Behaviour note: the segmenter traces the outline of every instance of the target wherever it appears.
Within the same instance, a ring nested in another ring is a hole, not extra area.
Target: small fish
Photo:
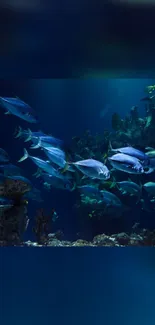
[[[55,164],[62,168],[65,168],[67,162],[66,161],[66,157],[64,151],[58,148],[52,147],[48,148],[43,148],[43,150],[50,161]]]
[[[5,150],[1,148],[0,149],[0,163],[4,163],[9,162],[9,156]]]
[[[78,168],[84,175],[91,178],[96,179],[106,180],[110,178],[110,173],[107,167],[103,163],[93,159],[86,159],[88,160],[84,160],[73,163],[70,164],[72,164]]]
[[[2,107],[6,110],[6,113],[4,114],[11,114],[16,116],[30,123],[36,123],[38,122],[38,118],[36,115],[35,111],[27,104],[23,101],[18,98],[12,98],[4,97],[0,97],[0,103]]]
[[[108,159],[110,163],[115,169],[126,172],[132,174],[141,174],[145,172],[142,165],[141,164],[137,158],[129,156],[129,155],[121,153],[120,153],[113,155],[114,156],[108,158]]]
[[[13,201],[9,199],[4,197],[0,197],[0,209],[2,209],[6,210],[11,208],[12,206],[13,208]]]
[[[28,158],[30,158],[34,163],[36,165],[41,169],[45,171],[45,172],[54,176],[57,176],[58,175],[58,171],[48,162],[44,160],[37,157],[36,157],[29,155],[26,149],[24,149],[24,156],[17,162],[21,162],[27,159]]]
[[[149,165],[149,157],[143,152],[139,150],[129,146],[130,147],[125,147],[114,149],[112,148],[111,141],[109,144],[109,148],[111,152],[126,154],[127,155],[138,159],[139,161],[140,159],[141,164],[145,165],[143,166]]]
[[[143,186],[146,191],[151,195],[155,196],[155,182],[148,182],[143,185]]]

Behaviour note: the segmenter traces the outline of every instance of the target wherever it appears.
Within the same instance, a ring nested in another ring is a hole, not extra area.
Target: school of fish
[[[118,208],[122,207],[121,198],[117,197],[111,190],[115,185],[119,191],[121,196],[126,195],[135,196],[138,203],[141,199],[142,188],[151,196],[152,201],[155,200],[155,182],[148,182],[142,185],[134,182],[127,176],[126,181],[116,181],[111,174],[116,170],[131,175],[152,174],[155,169],[155,148],[146,148],[146,153],[131,146],[117,148],[113,148],[110,142],[107,156],[103,158],[101,162],[90,157],[73,161],[72,157],[65,151],[64,141],[41,131],[32,131],[31,129],[23,130],[20,126],[15,135],[15,139],[23,139],[25,144],[30,143],[30,150],[24,149],[24,155],[17,161],[20,163],[29,158],[37,168],[36,172],[34,176],[42,179],[44,187],[49,190],[55,188],[69,191],[71,192],[77,190],[80,194],[81,198],[86,197],[97,200],[98,204],[103,204],[105,211],[111,207]],[[8,179],[12,180],[16,176],[18,181],[23,181],[26,185],[27,198],[32,198],[37,196],[37,189],[33,188],[31,182],[22,176],[20,167],[11,164],[9,156],[4,149],[0,149],[0,174],[2,177],[0,183],[0,209],[7,209],[13,204],[11,198],[4,197],[4,180]],[[10,98],[0,97],[0,105],[5,111],[5,115],[14,115],[32,124],[37,124],[39,120],[34,110],[27,104],[19,98]],[[99,187],[100,183],[105,184],[105,189],[101,191]],[[106,184],[111,179],[111,186],[106,191]],[[77,175],[81,182],[77,182]],[[29,151],[33,149],[33,154]],[[85,184],[81,184],[84,179]],[[36,149],[37,154],[34,153]],[[39,149],[39,155],[37,151]],[[92,182],[90,185],[90,179]]]

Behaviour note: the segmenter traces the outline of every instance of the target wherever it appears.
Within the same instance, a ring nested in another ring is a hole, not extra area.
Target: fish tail
[[[61,175],[62,174],[66,172],[68,168],[69,162],[66,162],[65,166],[64,167],[61,171]]]
[[[17,160],[19,161],[17,162],[21,162],[25,160],[29,157],[27,150],[24,148],[24,156],[20,158],[22,159]]]
[[[28,129],[28,136],[25,140],[24,142],[26,142],[30,141],[32,137],[32,133],[30,129]]]
[[[115,177],[113,177],[112,183],[110,187],[110,189],[116,186],[117,187],[118,187],[117,184]]]
[[[39,138],[38,143],[35,145],[33,145],[29,148],[33,149],[37,149],[41,147],[41,138]]]
[[[22,135],[22,128],[19,126],[18,130],[16,127],[14,134],[14,138],[20,138]]]

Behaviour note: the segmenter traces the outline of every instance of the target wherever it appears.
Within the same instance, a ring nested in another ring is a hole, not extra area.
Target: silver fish
[[[11,114],[16,116],[28,122],[33,123],[37,123],[38,121],[38,117],[37,117],[35,112],[30,106],[20,99],[18,98],[12,98],[4,97],[0,97],[0,103],[2,107],[6,110],[6,113],[4,114]]]
[[[149,164],[149,157],[143,152],[139,150],[129,146],[130,147],[125,147],[114,149],[112,147],[111,142],[109,145],[111,153],[112,152],[126,154],[126,155],[134,157],[138,159],[142,164],[146,166],[147,165]]]
[[[108,159],[110,163],[115,169],[126,172],[132,174],[140,174],[144,173],[144,171],[143,167],[137,158],[129,156],[130,155],[122,154],[123,153],[119,153],[114,155],[113,156],[108,158]]]
[[[42,159],[29,155],[26,149],[24,149],[24,156],[17,162],[21,162],[27,159],[28,158],[30,158],[35,164],[36,165],[41,169],[48,173],[49,174],[53,175],[57,175],[58,172],[57,171],[49,162],[45,161]]]
[[[88,160],[84,160],[73,163],[72,164],[76,166],[82,173],[88,177],[95,179],[97,179],[106,180],[110,178],[110,173],[107,167],[103,163],[93,159],[86,159]]]
[[[48,148],[43,148],[43,150],[50,161],[62,168],[64,168],[66,164],[66,157],[64,151],[58,148],[52,147]]]

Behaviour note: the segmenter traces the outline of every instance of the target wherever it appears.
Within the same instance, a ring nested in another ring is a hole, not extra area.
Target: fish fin
[[[20,158],[22,159],[17,160],[19,161],[17,162],[21,162],[25,160],[29,157],[27,150],[24,148],[24,156]]]
[[[80,179],[83,180],[88,178],[89,177],[85,175]]]
[[[38,143],[35,145],[33,145],[29,148],[33,149],[37,149],[41,147],[41,138],[39,138]]]
[[[3,114],[7,115],[11,115],[11,112],[9,111],[7,111]]]
[[[22,129],[19,125],[19,129],[18,130],[16,129],[14,133],[14,138],[20,138],[22,134]]]
[[[42,173],[42,171],[39,167],[37,170],[33,175],[34,176],[37,178],[41,177]]]
[[[25,140],[24,142],[27,142],[31,140],[32,138],[32,132],[29,128],[28,131],[28,136]]]
[[[75,190],[76,186],[76,182],[74,182],[74,184],[71,190],[71,192]]]

